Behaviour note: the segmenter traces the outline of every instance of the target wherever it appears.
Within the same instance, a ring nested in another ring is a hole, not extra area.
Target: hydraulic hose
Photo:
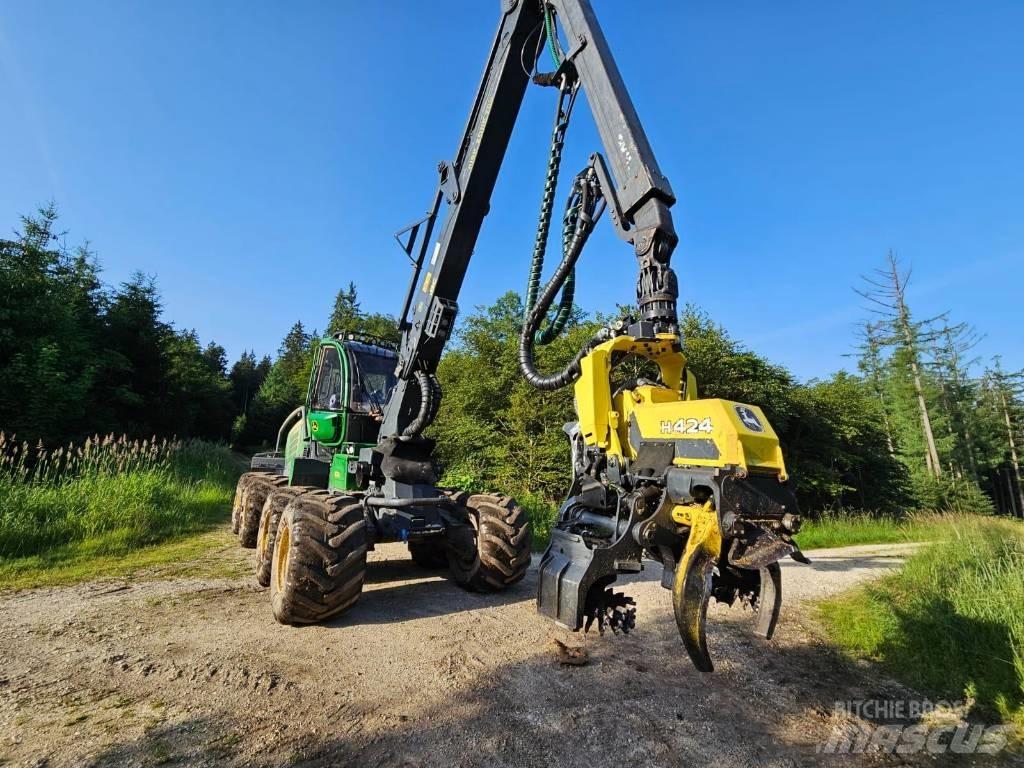
[[[527,287],[525,309],[527,314],[533,309],[539,289],[548,240],[565,137],[578,90],[578,82],[570,86],[563,78],[559,93],[551,141],[551,146],[535,241]],[[565,328],[572,316],[575,286],[574,269],[570,271],[565,279],[556,314],[547,326],[536,331],[536,343],[546,345],[556,338]],[[567,246],[565,232],[563,232],[563,252]]]
[[[609,330],[603,329],[584,345],[565,368],[553,374],[544,375],[537,370],[534,359],[534,345],[537,341],[537,331],[558,293],[574,268],[596,220],[594,213],[599,195],[595,171],[589,167],[576,177],[566,210],[566,218],[573,221],[572,236],[564,239],[565,247],[563,259],[541,293],[535,305],[528,309],[520,337],[519,356],[520,369],[529,384],[543,390],[554,390],[572,383],[580,376],[580,361],[597,344],[609,338]]]
[[[436,415],[440,402],[441,389],[435,378],[423,371],[415,371],[414,375],[420,392],[420,406],[417,415],[402,432],[400,439],[405,440],[411,440],[421,433],[433,420]]]
[[[566,328],[572,317],[575,291],[575,265],[594,225],[604,208],[594,168],[589,167],[575,178],[563,218],[562,245],[563,257],[555,272],[538,296],[565,137],[580,82],[562,71],[562,58],[552,6],[542,0],[545,32],[556,71],[552,76],[535,76],[535,81],[548,84],[561,73],[548,167],[527,287],[524,317],[519,349],[520,370],[530,385],[543,390],[554,390],[572,383],[580,376],[582,359],[598,344],[610,337],[610,331],[604,328],[582,348],[564,369],[549,375],[541,374],[535,366],[534,345],[548,345]],[[545,328],[541,327],[558,293],[561,292],[556,312]]]
[[[558,67],[561,62],[561,53],[555,27],[554,14],[553,10],[550,5],[542,0],[542,4],[544,16],[545,31],[549,46],[550,53],[555,66]]]

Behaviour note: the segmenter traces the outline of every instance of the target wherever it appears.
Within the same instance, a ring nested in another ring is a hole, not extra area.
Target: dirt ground
[[[535,569],[509,593],[489,596],[465,593],[438,574],[417,569],[399,544],[373,552],[366,591],[353,611],[327,625],[292,629],[272,620],[267,593],[248,575],[252,552],[237,549],[225,533],[223,548],[206,557],[242,575],[226,578],[170,578],[154,572],[133,579],[0,594],[0,757],[3,764],[34,766],[128,765],[367,766],[422,768],[429,766],[793,766],[820,762],[815,750],[834,727],[833,702],[867,698],[904,698],[909,694],[864,666],[846,663],[824,645],[802,604],[898,566],[908,547],[890,545],[812,552],[813,566],[784,565],[785,607],[776,638],[768,643],[746,632],[751,613],[711,605],[709,641],[718,668],[711,676],[695,672],[681,646],[671,614],[670,594],[659,587],[660,568],[653,564],[624,588],[638,603],[637,630],[629,636],[589,637],[589,666],[565,667],[558,665],[552,641],[582,642],[535,615]],[[843,756],[843,765],[886,762],[886,758]]]

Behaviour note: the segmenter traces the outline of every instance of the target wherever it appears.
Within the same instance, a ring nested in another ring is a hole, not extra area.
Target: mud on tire
[[[245,548],[255,548],[263,506],[269,493],[273,490],[287,485],[287,478],[280,475],[273,475],[266,473],[252,473],[256,475],[248,481],[242,494],[240,508],[238,533],[241,546]]]
[[[325,491],[313,491],[293,498],[286,506],[279,522],[272,559],[270,586],[273,613],[276,620],[286,624],[308,624],[318,622],[345,611],[357,602],[364,582],[366,567],[367,541],[366,521],[361,503],[353,497],[330,495]]]
[[[262,509],[256,540],[256,558],[255,573],[258,584],[265,587],[270,584],[273,551],[279,522],[285,508],[290,501],[299,495],[312,489],[307,486],[291,486],[272,489],[267,496]]]
[[[452,494],[453,498],[466,512],[468,525],[453,533],[448,552],[449,567],[452,577],[460,586],[475,591],[486,592],[502,590],[520,581],[525,575],[530,563],[531,547],[530,527],[525,511],[510,497],[494,494],[479,494],[470,496],[461,493]]]
[[[256,478],[264,474],[259,472],[247,472],[242,474],[237,483],[232,506],[231,533],[238,535],[241,525],[242,509],[244,493],[251,481]]]

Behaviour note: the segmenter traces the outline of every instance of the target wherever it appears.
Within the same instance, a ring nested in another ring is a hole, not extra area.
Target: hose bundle
[[[567,86],[563,78],[559,93],[548,164],[527,288],[525,309],[528,315],[536,303],[548,240],[565,137],[579,85]],[[548,344],[562,332],[571,317],[574,299],[575,277],[573,269],[566,277],[556,314],[546,328],[537,330],[536,342],[542,345]],[[567,218],[563,226],[563,250],[568,246],[567,240],[572,234]]]
[[[561,72],[550,154],[527,287],[524,321],[520,340],[519,361],[521,372],[531,385],[544,390],[558,389],[576,380],[580,374],[580,361],[598,343],[608,337],[608,331],[602,331],[583,347],[563,370],[550,375],[544,375],[537,371],[534,360],[534,345],[547,345],[563,331],[572,317],[575,288],[575,265],[598,217],[603,210],[603,199],[594,169],[589,166],[576,176],[563,215],[562,242],[563,259],[541,292],[540,281],[548,239],[565,136],[579,87],[579,81],[562,71],[562,59],[551,8],[544,2],[544,26],[552,57],[557,68],[554,76],[537,76],[534,80],[558,77]],[[541,327],[560,291],[557,309],[545,327]]]
[[[607,329],[603,329],[584,346],[564,369],[551,375],[544,375],[537,371],[534,360],[534,344],[542,342],[543,335],[539,329],[558,293],[566,285],[585,244],[604,207],[595,171],[592,167],[588,167],[575,178],[566,207],[563,230],[563,258],[533,306],[528,303],[520,340],[519,355],[520,368],[528,383],[540,389],[551,390],[560,388],[575,381],[580,376],[580,361],[597,344],[609,337]],[[554,320],[545,331],[555,327]]]

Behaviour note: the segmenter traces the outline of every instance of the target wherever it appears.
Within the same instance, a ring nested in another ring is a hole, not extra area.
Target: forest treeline
[[[57,212],[52,204],[23,219],[14,239],[0,240],[0,429],[33,443],[39,441],[52,446],[93,434],[123,433],[139,437],[179,435],[226,441],[238,414],[246,410],[273,366],[269,357],[258,361],[250,352],[245,354],[229,368],[224,348],[210,340],[204,345],[193,330],[178,330],[164,320],[155,281],[139,272],[115,288],[102,283],[97,258],[86,246],[67,248],[57,227]]]
[[[1002,370],[999,360],[977,361],[971,352],[977,334],[945,315],[921,321],[911,310],[906,275],[892,257],[860,287],[867,315],[856,356],[856,373],[838,372],[826,379],[800,383],[787,370],[748,349],[698,307],[684,306],[680,318],[684,349],[703,396],[720,397],[761,405],[780,436],[802,507],[808,511],[842,507],[886,511],[909,508],[990,510],[1019,515],[1024,507],[1019,472],[1024,405],[1022,375]],[[287,332],[273,360],[246,352],[230,366],[223,347],[164,321],[155,282],[140,274],[115,288],[102,284],[97,258],[84,247],[67,249],[57,231],[53,206],[23,219],[18,234],[0,245],[0,428],[31,442],[54,444],[97,432],[208,438],[251,448],[271,443],[284,416],[303,401],[319,334],[298,322]],[[529,387],[518,372],[516,350],[523,309],[521,296],[509,292],[490,306],[467,312],[438,369],[445,400],[432,430],[448,482],[472,488],[500,489],[529,502],[556,504],[567,485],[567,442],[561,427],[573,418],[571,389],[543,393]],[[394,317],[361,311],[355,285],[341,289],[325,321],[325,332],[359,331],[397,342]],[[561,368],[608,317],[577,312],[565,335],[537,352],[542,369]]]

